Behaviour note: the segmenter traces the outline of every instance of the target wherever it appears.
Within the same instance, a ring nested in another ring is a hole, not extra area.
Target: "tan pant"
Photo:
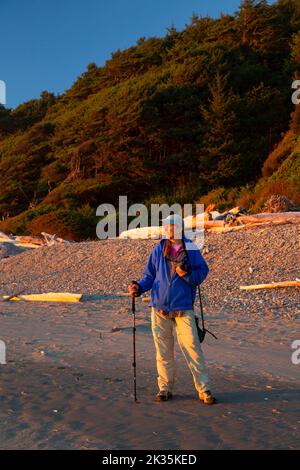
[[[158,384],[159,390],[169,391],[172,392],[175,379],[174,346],[174,326],[176,330],[178,342],[193,377],[195,387],[198,393],[202,393],[210,389],[208,375],[203,354],[198,336],[195,319],[195,314],[194,310],[186,310],[183,316],[174,318],[165,318],[152,306],[151,313],[151,322],[152,330],[156,351],[156,357],[158,376]]]

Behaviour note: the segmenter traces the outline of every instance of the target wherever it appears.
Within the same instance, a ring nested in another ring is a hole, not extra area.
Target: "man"
[[[198,334],[193,306],[196,295],[196,287],[203,282],[209,271],[208,267],[202,255],[196,245],[184,235],[184,225],[182,217],[177,214],[173,214],[163,220],[163,228],[166,236],[155,247],[150,255],[141,279],[137,281],[132,281],[129,288],[131,296],[138,296],[151,289],[151,325],[156,351],[159,391],[155,398],[156,401],[166,401],[171,398],[175,379],[174,348],[174,326],[176,330],[178,342],[192,374],[195,387],[198,393],[199,400],[207,404],[212,404],[216,401],[210,390],[209,380]]]

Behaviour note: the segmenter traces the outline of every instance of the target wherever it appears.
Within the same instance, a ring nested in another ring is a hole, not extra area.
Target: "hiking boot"
[[[166,401],[172,398],[172,393],[167,391],[159,391],[155,398],[155,401],[158,402]]]
[[[215,398],[210,391],[204,391],[206,392],[199,393],[199,400],[206,404],[207,404],[211,405],[216,403],[216,399]]]

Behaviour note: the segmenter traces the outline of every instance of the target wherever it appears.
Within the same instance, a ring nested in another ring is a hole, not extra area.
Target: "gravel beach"
[[[202,252],[211,270],[202,287],[204,305],[209,312],[222,311],[242,312],[246,315],[256,316],[260,314],[298,318],[300,314],[300,297],[299,288],[287,288],[241,291],[240,285],[267,283],[275,281],[295,280],[300,274],[300,227],[292,223],[260,229],[256,228],[241,232],[231,232],[222,234],[206,232]],[[131,279],[139,279],[152,249],[158,241],[154,240],[134,240],[113,239],[101,241],[78,243],[27,250],[17,256],[11,256],[0,261],[1,272],[0,287],[2,293],[10,295],[15,292],[35,293],[52,292],[72,292],[87,295],[126,293]]]

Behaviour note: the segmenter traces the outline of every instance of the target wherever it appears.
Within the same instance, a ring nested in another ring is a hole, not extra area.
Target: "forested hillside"
[[[123,51],[116,51],[102,68],[91,63],[69,90],[57,97],[45,90],[38,99],[29,101],[12,110],[0,107],[0,229],[16,233],[37,234],[42,230],[56,232],[65,237],[80,239],[95,236],[95,208],[103,202],[118,203],[118,195],[128,195],[129,202],[217,202],[223,209],[239,203],[253,211],[260,209],[268,194],[284,194],[300,204],[300,110],[291,101],[291,82],[300,76],[300,0],[279,0],[270,6],[266,1],[245,0],[235,15],[224,15],[217,19],[194,16],[184,30],[169,29],[164,37],[140,38],[135,46]]]

